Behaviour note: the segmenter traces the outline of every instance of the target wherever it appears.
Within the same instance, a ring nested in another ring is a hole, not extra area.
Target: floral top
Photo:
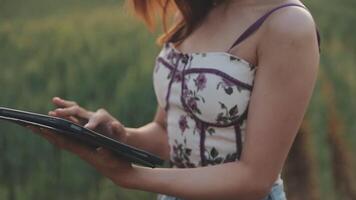
[[[246,132],[245,130],[248,107],[256,70],[255,66],[240,58],[225,52],[214,52],[185,54],[176,49],[172,43],[166,43],[157,58],[153,76],[155,93],[160,107],[165,108],[167,115],[167,129],[170,147],[170,162],[173,167],[184,168],[192,168],[220,164],[228,162],[238,161],[240,157]]]

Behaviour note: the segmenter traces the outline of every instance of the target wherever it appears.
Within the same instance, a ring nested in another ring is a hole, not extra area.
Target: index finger
[[[70,101],[62,99],[58,97],[54,97],[52,100],[53,104],[58,107],[61,108],[71,107],[72,106],[77,105],[77,103],[73,101]]]

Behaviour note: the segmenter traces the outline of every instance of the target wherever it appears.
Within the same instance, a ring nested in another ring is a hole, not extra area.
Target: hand
[[[51,102],[58,108],[48,113],[51,116],[63,118],[71,121],[75,123],[83,126],[87,123],[89,119],[93,114],[93,112],[87,110],[78,105],[76,102],[72,101],[65,100],[58,97],[54,97]]]
[[[124,126],[104,109],[100,109],[95,112],[89,111],[83,108],[73,101],[64,100],[58,97],[54,97],[52,102],[58,108],[48,113],[51,116],[53,116],[67,119],[84,127],[98,132],[114,139],[120,140],[122,143],[127,141],[128,134],[126,131]]]
[[[56,146],[60,148],[68,151],[78,156],[83,160],[87,162],[95,168],[98,172],[112,180],[116,184],[123,187],[130,188],[133,184],[134,178],[134,169],[130,163],[124,160],[121,160],[110,151],[101,147],[94,149],[73,140],[62,135],[53,132],[47,129],[43,128],[39,128],[31,126],[26,126],[36,133],[37,133],[46,139],[51,143]]]

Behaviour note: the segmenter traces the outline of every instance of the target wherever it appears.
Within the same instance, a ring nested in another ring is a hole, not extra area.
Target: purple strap
[[[206,132],[206,124],[204,124],[204,123],[200,121],[196,121],[197,126],[198,126],[200,137],[200,152],[201,162],[201,166],[207,166],[207,160],[205,156],[205,149],[206,151],[205,146],[206,134],[205,130]]]
[[[169,99],[171,92],[171,88],[174,81],[178,66],[178,65],[177,63],[172,73],[172,76],[168,86],[168,89],[166,94],[166,98],[165,98],[166,100],[165,111],[168,111],[170,103],[169,105]]]
[[[166,100],[165,111],[168,111],[170,104],[169,105],[169,100],[171,92],[172,85],[175,79],[176,75],[176,74],[178,71],[178,67],[180,60],[184,58],[185,56],[186,55],[178,54],[174,54],[173,57],[176,57],[176,62],[174,63],[174,67],[172,72],[172,76],[168,86],[168,89],[166,95]],[[169,63],[166,62],[162,63],[172,70],[172,68]],[[185,60],[184,63],[186,62]],[[160,61],[162,61],[161,59]]]
[[[240,124],[235,124],[234,127],[235,131],[236,143],[236,148],[237,160],[240,160],[241,155],[242,151],[242,147],[243,143],[242,142],[242,138]]]
[[[236,148],[237,160],[240,160],[241,155],[243,146],[242,137],[241,126],[244,120],[247,119],[248,111],[248,107],[241,116],[239,120],[234,126],[236,141]]]
[[[247,30],[240,35],[240,36],[233,44],[229,49],[228,52],[233,48],[239,44],[250,36],[261,27],[261,26],[270,15],[276,11],[283,8],[293,6],[301,7],[302,8],[307,9],[307,8],[303,6],[298,4],[291,3],[289,4],[285,4],[277,7],[271,10],[257,20],[256,22],[246,29]],[[317,30],[318,39],[319,45],[320,43],[320,37],[318,32]]]

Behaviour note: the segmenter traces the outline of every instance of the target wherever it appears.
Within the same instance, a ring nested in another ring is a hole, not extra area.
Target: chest
[[[243,42],[237,46],[231,47],[234,43],[247,29],[266,9],[239,8],[241,9],[219,7],[212,10],[199,26],[197,26],[194,30],[177,48],[182,52],[190,53],[199,52],[227,52],[242,58],[250,63],[257,65],[258,60],[257,55],[257,45],[261,34],[256,34],[252,37],[248,38],[248,42]]]
[[[255,71],[255,67],[243,59],[224,52],[215,52],[183,54],[169,44],[163,48],[156,61],[156,65],[153,73],[154,87],[158,102],[161,107],[168,109],[178,109],[187,113],[191,116],[210,125],[221,126],[228,126],[234,123],[246,112],[253,85]]]

